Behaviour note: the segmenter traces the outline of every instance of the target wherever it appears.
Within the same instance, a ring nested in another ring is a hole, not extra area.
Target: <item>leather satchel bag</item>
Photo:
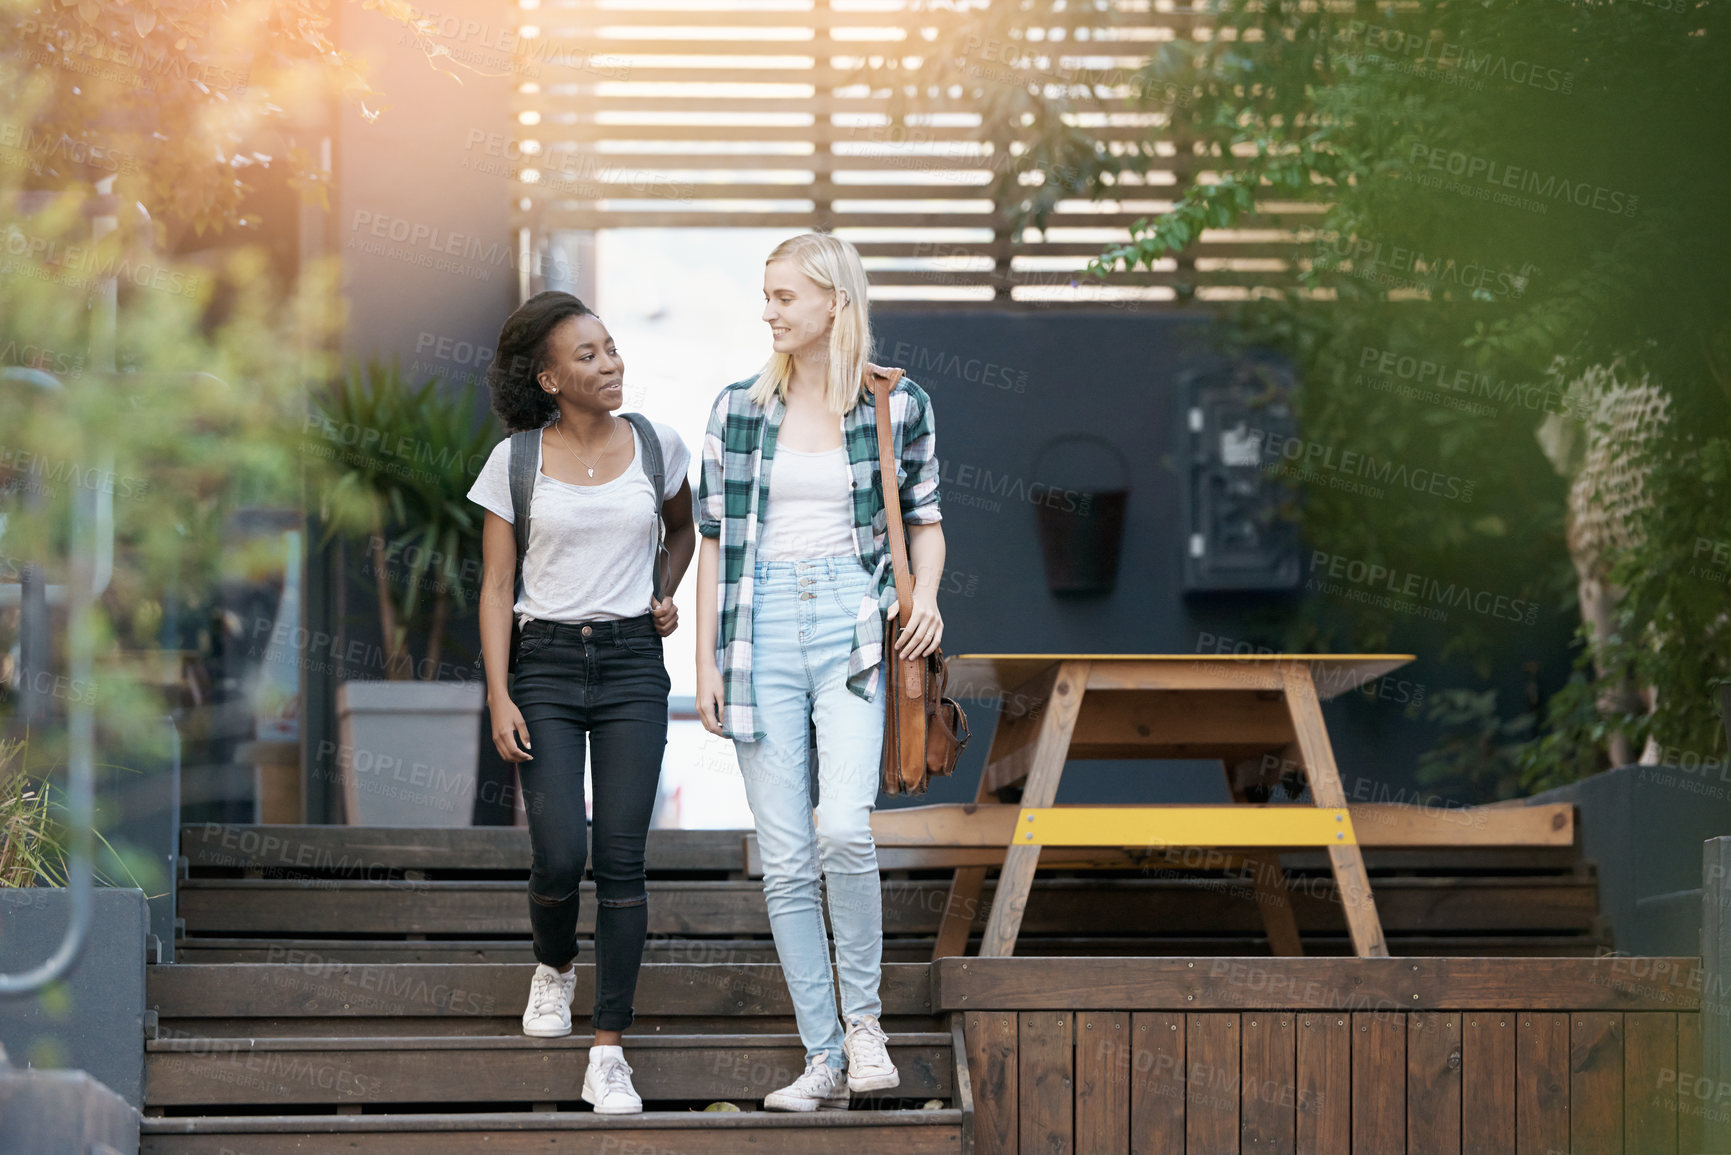
[[[951,774],[971,735],[965,713],[954,699],[945,696],[947,670],[941,647],[921,658],[905,659],[895,653],[900,629],[912,612],[913,583],[900,504],[896,459],[893,451],[889,396],[904,371],[870,366],[870,384],[874,397],[881,483],[898,605],[886,621],[883,654],[886,703],[882,770],[885,793],[924,794],[931,777]]]

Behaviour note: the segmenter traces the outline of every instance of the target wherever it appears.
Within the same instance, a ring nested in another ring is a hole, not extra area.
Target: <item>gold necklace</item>
[[[588,477],[594,478],[595,469],[582,459],[571,445],[563,430],[563,420],[555,423],[556,431],[567,448],[587,470]],[[618,421],[615,416],[611,426],[609,436],[603,447],[602,453],[598,456],[597,461],[605,454],[617,429]]]

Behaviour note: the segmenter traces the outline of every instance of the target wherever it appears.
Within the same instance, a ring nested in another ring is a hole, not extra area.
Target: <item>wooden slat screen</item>
[[[1144,0],[1119,0],[1103,26],[1055,29],[1062,39],[1017,43],[1016,59],[1033,50],[1036,73],[1053,84],[1090,87],[1100,102],[1065,118],[1110,150],[1152,140],[1160,158],[1145,175],[1125,180],[1122,200],[1061,200],[1043,230],[1012,228],[1006,197],[994,201],[990,184],[1020,143],[984,140],[980,110],[964,98],[932,110],[907,129],[889,124],[890,90],[864,82],[869,68],[886,58],[914,61],[935,30],[960,18],[954,0],[529,0],[519,12],[518,134],[512,153],[521,224],[536,232],[647,227],[825,229],[854,241],[866,257],[875,299],[1023,302],[1179,302],[1235,298],[1287,279],[1291,229],[1315,217],[1316,206],[1265,204],[1253,227],[1209,232],[1180,257],[1152,270],[1075,284],[1075,272],[1140,219],[1164,209],[1185,185],[1218,163],[1172,141],[1165,111],[1130,96],[1134,72],[1164,39],[1205,34],[1197,15]],[[1005,49],[983,44],[964,65],[973,78],[1006,85],[1026,82]]]

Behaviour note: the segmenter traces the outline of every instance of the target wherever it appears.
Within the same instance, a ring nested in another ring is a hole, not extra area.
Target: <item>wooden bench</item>
[[[1031,833],[1029,815],[1061,829],[1041,833],[1041,847],[1088,850],[1082,861],[1128,861],[1178,849],[1294,848],[1305,844],[1284,840],[1280,831],[1295,822],[1332,828],[1332,811],[1321,811],[1295,804],[1220,806],[1071,806],[1042,810],[1002,804],[978,803],[919,806],[878,810],[871,816],[873,837],[879,848],[922,849],[936,866],[952,850],[989,848],[1002,859],[1002,848]],[[1344,807],[1361,849],[1519,847],[1571,847],[1575,840],[1573,805],[1562,803],[1520,808],[1430,808],[1397,804],[1368,804]]]
[[[283,962],[290,954],[356,962],[518,962],[530,960],[525,899],[527,834],[509,828],[445,831],[195,826],[185,828],[190,874],[180,894],[181,957],[190,962]],[[1388,897],[1384,928],[1397,954],[1584,955],[1610,945],[1597,909],[1596,878],[1573,841],[1573,820],[1566,807],[1525,816],[1551,829],[1549,845],[1457,848],[1378,843],[1416,840],[1377,833],[1413,830],[1408,814],[1385,825],[1367,812],[1358,818],[1368,875]],[[1023,953],[1086,955],[1261,954],[1269,950],[1252,864],[1226,850],[1049,850],[1030,895]],[[651,874],[651,935],[644,957],[653,963],[774,962],[749,831],[655,831],[661,849],[684,871]],[[990,847],[886,847],[878,852],[885,872],[886,961],[929,960],[948,897],[948,882],[937,872],[961,864],[990,865]],[[1310,953],[1338,954],[1347,946],[1326,854],[1304,850],[1282,855],[1283,888],[1292,894]],[[895,840],[902,823],[928,820],[916,810],[880,810],[873,820],[880,837]],[[968,925],[970,935],[982,934],[996,887],[987,881]],[[515,840],[524,853],[515,870],[504,870]],[[585,903],[582,934],[591,928],[592,903]],[[1080,921],[1066,928],[1066,909]]]
[[[1037,867],[1044,863],[1110,867],[1156,852],[1195,848],[1228,852],[1227,866],[1247,871],[1273,953],[1297,956],[1305,951],[1280,852],[1308,848],[1324,853],[1355,955],[1385,957],[1389,947],[1362,853],[1366,846],[1547,846],[1573,843],[1572,815],[1562,809],[1519,817],[1503,812],[1348,805],[1320,709],[1321,700],[1373,680],[1411,660],[1411,655],[970,654],[948,659],[949,691],[958,697],[996,699],[1000,707],[973,805],[889,811],[879,824],[886,848],[982,851],[955,861],[950,894],[932,957],[965,954],[988,868],[998,866],[997,886],[979,952],[983,957],[1015,954]],[[1071,759],[1220,759],[1234,804],[1223,806],[1053,806],[1066,765]],[[1279,786],[1301,799],[1289,805],[1263,804]]]
[[[525,940],[530,927],[521,883],[509,881],[440,881],[421,883],[194,879],[182,888],[182,907],[189,931],[182,945],[191,951],[204,936],[247,937],[264,952],[290,949],[300,940],[410,936]],[[1026,933],[1042,940],[1027,953],[1066,953],[1065,940],[1111,938],[1170,954],[1158,945],[1162,938],[1193,940],[1209,936],[1242,940],[1241,953],[1261,953],[1265,936],[1253,878],[1204,878],[1176,868],[1144,877],[1044,877],[1030,888],[1024,915]],[[1504,878],[1392,876],[1378,879],[1390,933],[1407,936],[1522,935],[1581,936],[1591,931],[1597,912],[1596,886],[1590,877],[1563,875]],[[769,923],[759,882],[650,882],[649,932],[658,939],[698,943],[709,937],[759,936],[768,946]],[[950,889],[942,879],[906,879],[884,883],[884,928],[889,939],[938,934]],[[1334,881],[1326,875],[1294,881],[1287,891],[1296,925],[1308,935],[1335,936],[1342,930]],[[969,918],[970,933],[982,933],[995,898],[996,883],[985,883]],[[593,930],[593,898],[582,905],[579,934]],[[1585,943],[1573,953],[1591,953]]]

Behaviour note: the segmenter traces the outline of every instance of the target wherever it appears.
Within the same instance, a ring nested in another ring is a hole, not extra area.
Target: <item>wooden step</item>
[[[300,1104],[371,1105],[578,1102],[591,1035],[577,1034],[557,1039],[534,1039],[519,1034],[481,1037],[160,1038],[146,1042],[146,1107],[200,1108]],[[629,1036],[627,1053],[636,1087],[646,1103],[740,1098],[755,1101],[796,1079],[805,1067],[805,1051],[797,1035],[736,1034]],[[889,1094],[898,1100],[949,1099],[953,1089],[953,1057],[949,1032],[891,1035],[889,1051],[901,1074],[901,1085]]]
[[[272,1018],[159,1018],[156,1038],[236,1038],[405,1037],[428,1038],[497,1036],[521,1034],[522,999],[517,1006],[500,1006],[496,1015],[417,1017],[397,1015],[362,1015],[333,1018],[288,1017]],[[745,1034],[798,1034],[795,1016],[658,1015],[638,1013],[627,1037]],[[881,1023],[890,1034],[927,1033],[942,1026],[943,1016],[885,1016]],[[573,1007],[574,1021],[578,1030],[587,1030],[588,1005]]]
[[[182,851],[195,874],[254,869],[297,877],[344,876],[378,880],[390,873],[407,870],[434,871],[449,875],[505,872],[526,877],[531,853],[527,830],[514,827],[408,828],[200,823],[182,827]],[[1365,848],[1365,866],[1371,875],[1387,872],[1463,875],[1492,873],[1566,873],[1582,867],[1579,846],[1505,847],[1477,846],[1456,848]],[[649,830],[646,861],[652,877],[685,874],[758,874],[754,832],[747,830]],[[886,873],[964,865],[1000,865],[1002,850],[879,847],[880,869]],[[1095,860],[1119,868],[1144,863],[1151,855],[1102,854],[1048,849],[1041,859],[1046,866]],[[1289,871],[1323,873],[1329,869],[1326,857],[1319,851],[1288,851],[1282,861]],[[1209,851],[1167,851],[1177,864],[1209,870]]]
[[[180,844],[192,870],[258,869],[298,875],[350,875],[368,879],[404,869],[459,872],[506,871],[528,873],[531,850],[526,827],[359,827],[328,825],[240,825],[213,823],[184,824]],[[744,830],[651,829],[648,833],[647,861],[653,873],[744,871]]]
[[[147,968],[146,1005],[162,1019],[321,1018],[404,1016],[420,1018],[520,1015],[533,969],[527,964],[360,964],[312,957],[278,964],[169,964]],[[741,1017],[792,1015],[792,1004],[777,964],[644,964],[633,1001],[639,1010],[663,1016],[686,1015]],[[932,1015],[930,964],[886,964],[879,982],[884,1016]],[[579,1014],[594,1001],[595,965],[578,963],[574,1004]]]
[[[824,1111],[807,1114],[760,1112],[647,1111],[636,1116],[598,1116],[582,1105],[581,1111],[267,1116],[209,1116],[194,1118],[145,1118],[141,1155],[302,1155],[340,1150],[365,1155],[543,1155],[552,1150],[564,1155],[702,1155],[748,1151],[758,1155],[960,1155],[965,1115],[961,1109]]]
[[[468,937],[528,934],[528,909],[523,884],[515,881],[387,881],[230,879],[189,879],[180,883],[179,908],[189,934],[351,935],[444,934]],[[1159,876],[1151,878],[1037,879],[1029,896],[1022,934],[1110,935],[1132,926],[1188,934],[1260,934],[1262,919],[1249,882]],[[1376,906],[1386,933],[1550,933],[1586,931],[1597,915],[1597,888],[1590,880],[1570,877],[1475,878],[1394,877],[1375,884]],[[761,884],[755,881],[650,881],[650,933],[685,937],[769,934]],[[883,923],[886,935],[932,935],[947,901],[948,883],[938,880],[885,881]],[[1299,928],[1306,933],[1339,931],[1344,922],[1332,879],[1313,879],[1293,891],[1293,907]],[[585,884],[579,930],[593,933],[593,884]],[[974,913],[974,928],[983,928],[995,887],[989,882]]]
[[[534,963],[532,942],[527,938],[398,939],[342,939],[311,937],[256,938],[197,935],[178,939],[176,959],[190,963],[282,963],[292,957],[359,962]],[[779,961],[771,938],[689,938],[653,935],[645,944],[644,963],[772,963]],[[892,941],[886,944],[885,962],[927,962],[931,956],[932,939]],[[579,959],[594,959],[592,939],[578,939]]]
[[[371,939],[194,937],[179,939],[175,955],[181,962],[202,964],[282,962],[294,950],[326,960],[365,963],[534,963],[533,949],[528,939]],[[1162,936],[1026,936],[1018,942],[1018,954],[1049,956],[1254,956],[1268,954],[1266,936],[1259,931],[1235,937],[1174,934]],[[1555,956],[1593,955],[1612,945],[1604,930],[1586,926],[1573,934],[1460,934],[1449,936],[1398,933],[1388,939],[1393,955],[1453,956],[1466,955]],[[646,962],[669,963],[732,959],[739,963],[776,963],[774,944],[768,939],[651,939],[644,956]],[[935,940],[928,936],[887,939],[884,949],[884,962],[920,963],[930,959]],[[1316,933],[1305,938],[1308,955],[1344,955],[1352,952],[1345,934]],[[583,941],[579,958],[593,958],[591,942]]]

